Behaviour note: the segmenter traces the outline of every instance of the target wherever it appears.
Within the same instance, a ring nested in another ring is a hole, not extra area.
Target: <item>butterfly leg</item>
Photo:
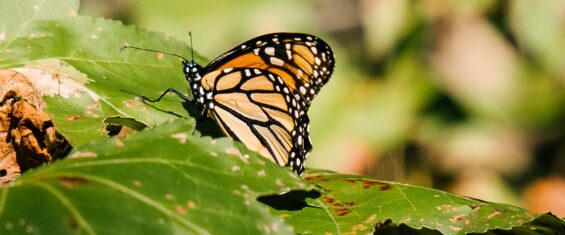
[[[178,91],[173,88],[168,88],[166,91],[161,94],[158,98],[154,99],[149,99],[149,98],[145,96],[141,96],[141,97],[143,101],[152,102],[157,102],[161,100],[167,93],[171,92],[178,96],[180,98],[187,102],[191,102],[192,100],[191,98]]]

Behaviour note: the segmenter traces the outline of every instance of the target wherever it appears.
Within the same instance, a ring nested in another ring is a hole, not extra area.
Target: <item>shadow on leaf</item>
[[[307,198],[315,199],[321,196],[320,192],[313,190],[308,191],[302,190],[289,191],[291,192],[278,195],[274,195],[262,196],[257,199],[258,201],[271,207],[277,210],[285,210],[292,211],[301,210],[306,207],[315,207],[310,205],[306,201]]]

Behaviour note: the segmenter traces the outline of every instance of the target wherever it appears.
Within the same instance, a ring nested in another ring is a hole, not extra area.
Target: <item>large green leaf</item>
[[[0,188],[0,234],[24,234],[29,231],[38,234],[182,234],[186,233],[211,234],[290,234],[290,228],[283,224],[281,219],[269,214],[268,208],[255,200],[259,195],[276,194],[294,189],[309,190],[308,185],[288,170],[277,166],[258,155],[249,152],[225,138],[216,140],[192,136],[189,131],[193,126],[186,121],[180,119],[132,135],[125,139],[114,138],[82,147],[72,152],[69,158],[26,173],[7,187]]]
[[[87,126],[92,130],[103,130],[105,126],[102,116],[112,116],[128,118],[134,118],[145,125],[151,126],[178,117],[185,117],[189,116],[177,97],[167,97],[153,106],[144,105],[139,98],[142,95],[156,97],[169,87],[182,91],[189,91],[183,73],[179,58],[138,51],[128,51],[120,52],[119,48],[126,44],[189,55],[190,49],[183,43],[159,33],[151,32],[132,26],[125,26],[116,21],[70,14],[68,12],[76,12],[76,1],[27,1],[29,6],[17,7],[23,3],[16,1],[3,1],[0,16],[9,15],[14,8],[23,13],[19,14],[24,22],[17,27],[0,28],[5,35],[13,35],[0,42],[1,54],[0,67],[17,67],[23,65],[30,67],[46,67],[40,62],[29,62],[34,60],[57,59],[86,75],[86,79],[79,79],[71,75],[69,78],[83,84],[89,96],[84,95],[79,99],[70,100],[48,99],[49,112],[59,116],[54,120],[57,125],[65,126],[62,121],[74,117],[81,116],[81,119],[66,126],[77,128]],[[84,110],[84,107],[101,107],[97,117],[81,115],[77,111]],[[90,138],[69,136],[72,144],[79,145],[83,144]],[[38,17],[52,12],[54,8],[64,10],[56,11],[61,17]],[[94,136],[107,137],[103,134]],[[196,60],[204,60],[197,56]],[[11,22],[8,17],[6,22]]]
[[[286,223],[293,226],[296,232],[307,234],[342,234],[383,232],[383,234],[407,230],[411,233],[427,234],[436,231],[446,234],[484,233],[490,230],[510,230],[517,231],[526,230],[535,231],[539,228],[556,231],[565,231],[565,223],[553,216],[544,215],[545,225],[533,220],[541,218],[524,209],[504,204],[492,203],[460,196],[437,190],[421,187],[374,179],[367,177],[329,173],[313,172],[305,177],[306,181],[318,186],[319,193],[315,191],[305,192],[294,192],[290,195],[264,197],[259,199],[275,208],[271,211],[285,219]],[[396,229],[389,229],[393,224]],[[401,224],[405,227],[395,227]],[[554,226],[547,226],[551,222]]]

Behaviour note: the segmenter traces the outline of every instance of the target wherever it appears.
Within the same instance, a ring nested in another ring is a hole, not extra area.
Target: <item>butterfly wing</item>
[[[244,67],[245,68],[228,68],[207,73],[202,80],[203,86],[213,89],[213,108],[209,110],[209,115],[219,124],[226,134],[242,142],[250,149],[258,152],[262,155],[272,159],[279,165],[291,165],[294,171],[301,175],[304,169],[303,165],[305,156],[311,151],[311,145],[308,130],[309,121],[302,104],[302,97],[292,95],[289,88],[281,76],[264,69]]]
[[[274,33],[260,36],[243,43],[213,60],[205,69],[204,73],[216,71],[228,68],[254,68],[267,71],[281,77],[291,94],[301,97],[304,104],[302,105],[305,112],[307,111],[313,99],[318,93],[320,89],[329,79],[333,71],[335,64],[334,54],[329,46],[322,40],[312,35],[296,33]]]

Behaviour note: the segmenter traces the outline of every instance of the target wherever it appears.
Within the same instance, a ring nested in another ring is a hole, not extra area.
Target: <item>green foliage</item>
[[[279,196],[264,199],[276,209],[271,212],[281,215],[288,224],[292,224],[296,232],[307,234],[320,234],[329,233],[336,234],[357,232],[361,233],[372,232],[377,227],[378,232],[393,224],[403,224],[414,229],[429,229],[438,231],[444,234],[454,234],[483,233],[493,229],[508,230],[519,227],[527,228],[531,225],[522,225],[527,222],[537,217],[524,209],[504,204],[492,203],[460,196],[437,190],[404,184],[373,179],[368,177],[315,172],[305,177],[306,181],[316,185],[321,194],[306,194],[302,195],[309,206],[296,210],[290,210],[280,203]],[[553,216],[553,224],[560,221]]]
[[[289,234],[291,230],[278,218],[269,214],[267,209],[254,199],[261,195],[288,192],[291,188],[308,190],[312,188],[290,172],[273,164],[266,164],[266,160],[225,139],[214,139],[192,136],[190,132],[193,126],[185,120],[179,119],[122,139],[116,138],[94,142],[74,150],[66,159],[25,174],[9,187],[2,188],[0,199],[3,203],[1,221],[3,233],[22,234],[29,230],[37,233],[62,234],[82,233],[87,234],[258,234],[266,233]]]
[[[187,54],[189,50],[183,43],[160,34],[110,20],[76,15],[77,1],[0,0],[0,34],[5,35],[0,42],[0,67],[26,66],[55,72],[61,79],[61,88],[77,90],[70,96],[58,95],[46,98],[48,109],[58,129],[75,147],[66,159],[32,170],[0,190],[0,234],[7,234],[240,234],[343,233],[350,232],[415,233],[424,234],[440,232],[444,234],[489,233],[505,230],[543,234],[548,231],[561,232],[565,223],[551,215],[534,215],[521,208],[471,199],[436,190],[358,176],[313,171],[302,179],[227,138],[213,139],[192,134],[194,122],[187,110],[195,107],[184,105],[175,97],[168,97],[162,102],[150,105],[142,103],[138,97],[142,94],[153,98],[170,86],[183,91],[186,87],[178,58],[156,56],[137,51],[119,52],[118,48],[125,44]],[[138,132],[125,137],[108,137],[109,126],[126,126]]]

